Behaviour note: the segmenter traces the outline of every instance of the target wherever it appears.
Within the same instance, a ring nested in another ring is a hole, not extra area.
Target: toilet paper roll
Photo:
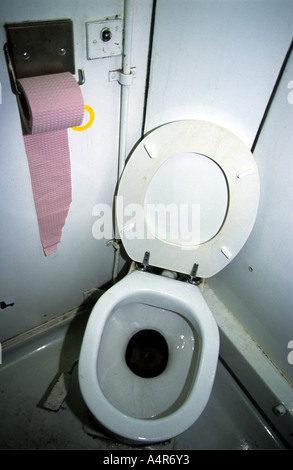
[[[83,120],[84,110],[84,105],[80,88],[70,72],[19,79],[18,84],[21,94],[18,98],[18,102],[22,125],[23,135],[31,179],[34,200],[39,228],[40,236],[44,251],[47,256],[55,252],[61,236],[71,201],[71,165],[67,131],[68,127],[79,126]]]

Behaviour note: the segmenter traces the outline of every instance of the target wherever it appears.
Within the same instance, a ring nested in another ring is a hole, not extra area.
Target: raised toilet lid
[[[150,253],[149,264],[169,270],[190,274],[194,264],[198,264],[197,277],[211,277],[225,267],[238,253],[246,241],[254,225],[259,201],[259,179],[257,167],[253,155],[244,143],[230,131],[210,122],[189,120],[168,123],[148,133],[135,149],[126,164],[120,180],[116,200],[116,210],[117,226],[122,242],[130,258],[137,262],[142,262],[146,252]]]

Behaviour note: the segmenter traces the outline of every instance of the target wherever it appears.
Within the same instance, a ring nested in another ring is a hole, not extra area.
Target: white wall
[[[292,0],[274,0],[181,0],[159,0],[157,4],[150,90],[147,110],[146,131],[165,122],[181,119],[203,119],[218,123],[230,129],[251,146],[281,64],[291,40],[292,28]]]
[[[228,128],[240,137],[251,148],[268,101],[292,38],[293,24],[293,2],[274,0],[220,0],[159,0],[157,4],[153,48],[151,76],[146,122],[146,131],[166,122],[181,119],[199,119],[210,120]],[[292,280],[293,262],[291,245],[293,226],[291,203],[292,197],[292,127],[293,105],[288,105],[288,81],[293,79],[293,66],[290,62],[255,151],[255,156],[260,167],[261,189],[261,203],[256,227],[246,246],[231,265],[209,282],[218,295],[241,321],[272,359],[289,378],[293,379],[293,366],[288,363],[288,340],[293,339],[292,292]]]
[[[123,0],[1,0],[1,16],[0,43],[4,45],[6,38],[4,23],[65,18],[72,18],[74,26],[75,58],[76,69],[83,67],[87,81],[82,87],[84,102],[93,108],[96,116],[94,123],[87,131],[81,132],[68,131],[71,155],[73,199],[63,231],[61,241],[55,254],[45,258],[40,241],[28,168],[15,96],[11,92],[2,45],[0,55],[0,80],[2,87],[2,101],[0,105],[1,127],[0,132],[1,164],[0,202],[1,231],[0,238],[0,299],[15,296],[15,306],[0,310],[0,341],[15,335],[83,303],[83,292],[93,287],[99,287],[112,278],[113,248],[106,246],[106,240],[95,240],[92,235],[92,227],[95,219],[92,215],[93,207],[99,203],[112,203],[117,177],[120,88],[118,82],[108,82],[108,71],[121,68],[121,57],[88,61],[86,57],[85,22],[93,20],[98,20],[117,15],[123,17]],[[133,63],[137,68],[137,76],[131,89],[129,115],[133,123],[128,140],[129,148],[140,138],[144,100],[145,78],[152,2],[148,0],[137,0],[135,4],[135,14],[133,52]]]
[[[293,381],[293,369],[292,360],[288,361],[289,350],[287,345],[293,338],[293,317],[292,313],[293,297],[293,283],[292,279],[293,261],[292,241],[293,237],[293,212],[292,199],[293,177],[293,105],[288,102],[289,91],[288,83],[293,77],[293,55],[291,54],[290,60],[283,76],[254,153],[259,168],[261,183],[261,195],[258,216],[254,229],[248,242],[234,262],[210,283],[220,293],[229,309],[236,312],[242,324],[254,337],[287,377]]]

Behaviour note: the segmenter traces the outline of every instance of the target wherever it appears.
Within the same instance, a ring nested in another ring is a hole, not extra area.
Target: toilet
[[[219,348],[219,331],[214,317],[205,301],[201,280],[213,276],[227,266],[242,248],[250,234],[256,218],[259,199],[259,177],[254,157],[244,143],[227,129],[206,121],[187,120],[167,123],[149,132],[135,148],[127,162],[119,182],[115,207],[118,235],[132,263],[128,274],[103,294],[92,310],[83,339],[79,362],[79,383],[83,397],[92,417],[105,432],[124,442],[146,445],[168,440],[187,430],[201,415],[210,397],[217,367]]]

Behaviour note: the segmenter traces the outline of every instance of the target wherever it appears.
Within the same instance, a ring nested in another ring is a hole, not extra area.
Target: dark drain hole
[[[131,338],[128,344],[125,355],[126,362],[131,371],[138,376],[145,378],[150,378],[155,377],[162,373],[166,367],[168,360],[168,346],[164,337],[157,331],[150,329],[146,329],[138,332]]]

